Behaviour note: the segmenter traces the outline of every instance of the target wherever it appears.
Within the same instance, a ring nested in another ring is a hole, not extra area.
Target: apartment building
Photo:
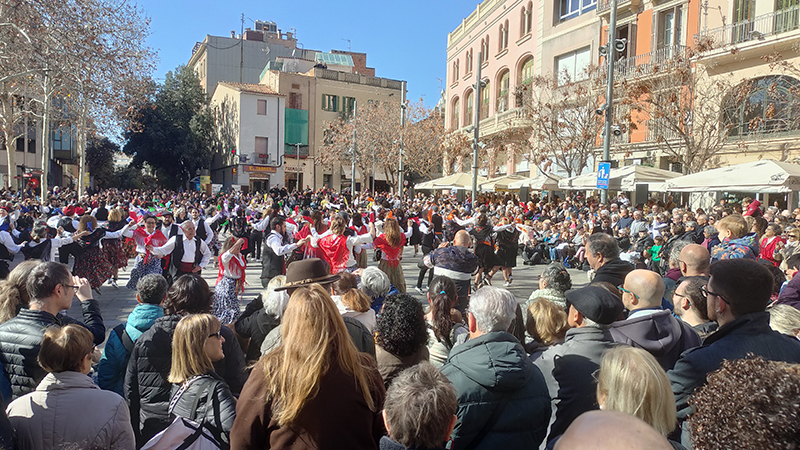
[[[284,184],[284,166],[283,155],[285,120],[285,98],[265,85],[219,81],[212,95],[212,104],[221,120],[218,124],[218,132],[224,147],[214,154],[211,169],[211,184],[221,184],[225,190],[237,185],[244,192],[259,191],[265,192],[275,186]]]
[[[284,150],[285,158],[285,185],[290,188],[297,186],[316,188],[327,186],[339,190],[352,184],[355,177],[356,188],[364,180],[370,187],[375,181],[376,189],[387,188],[385,176],[380,170],[362,175],[357,170],[354,178],[350,165],[328,167],[318,164],[315,159],[322,144],[328,123],[350,115],[361,105],[368,105],[374,102],[401,102],[403,81],[370,76],[375,70],[366,67],[366,54],[360,64],[352,52],[339,52],[317,53],[312,60],[302,60],[294,58],[280,58],[273,64],[267,65],[259,82],[286,97],[286,125]]]

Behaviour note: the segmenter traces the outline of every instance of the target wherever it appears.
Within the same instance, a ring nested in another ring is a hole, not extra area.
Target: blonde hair
[[[81,325],[70,324],[63,327],[50,327],[44,332],[38,356],[39,365],[49,373],[69,371],[80,371],[83,358],[93,351],[93,334]]]
[[[748,232],[749,228],[744,218],[738,214],[731,214],[714,223],[717,230],[723,229],[729,231],[731,234],[731,239],[737,239],[743,237]]]
[[[330,224],[329,230],[335,235],[342,235],[345,230],[347,225],[345,220],[342,216],[337,214],[331,219]]]
[[[674,395],[665,372],[653,356],[644,350],[626,346],[621,346],[606,351],[601,361],[597,386],[598,401],[605,397],[603,409],[630,414],[644,421],[665,436],[674,430],[676,425],[676,413]]]
[[[548,346],[556,344],[564,341],[566,333],[570,327],[567,320],[567,315],[565,311],[553,302],[546,299],[539,298],[529,304],[527,310],[526,330],[531,337],[538,342]]]
[[[316,283],[308,287],[299,288],[292,294],[282,321],[280,346],[262,358],[259,364],[263,364],[266,381],[269,391],[267,401],[272,401],[272,417],[282,426],[293,423],[298,417],[306,404],[318,394],[321,379],[331,367],[336,367],[344,373],[353,377],[370,410],[375,411],[377,406],[370,391],[369,375],[354,344],[348,333],[343,320],[328,292]]]
[[[27,290],[27,280],[32,270],[42,262],[38,260],[29,260],[22,262],[13,269],[9,274],[7,279],[0,281],[0,323],[3,323],[17,316],[18,312],[21,307],[29,307],[30,297]]]
[[[385,222],[383,227],[385,239],[389,245],[393,247],[399,247],[402,243],[402,238],[403,234],[397,221],[392,218],[388,218]]]
[[[234,236],[229,236],[225,241],[224,243],[220,254],[224,253],[232,248],[234,244],[238,241],[238,238]]]
[[[365,312],[369,310],[371,306],[371,299],[358,288],[358,284],[355,276],[348,272],[340,272],[340,279],[334,282],[334,291],[341,296],[341,302],[347,307],[354,311]]]
[[[119,208],[112,208],[109,212],[108,217],[108,221],[113,222],[118,222],[122,220],[123,215],[123,211]]]
[[[172,342],[172,359],[168,382],[176,384],[180,384],[195,376],[205,374],[213,369],[213,363],[205,350],[205,344],[210,335],[221,330],[221,325],[218,319],[210,314],[190,314],[181,319],[175,329]]]
[[[78,227],[77,228],[78,233],[88,230],[87,224],[91,222],[91,231],[97,230],[98,226],[98,220],[93,216],[89,215],[85,215],[80,218]]]

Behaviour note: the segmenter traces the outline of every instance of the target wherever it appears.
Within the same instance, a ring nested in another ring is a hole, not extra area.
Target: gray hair
[[[496,331],[506,331],[515,317],[517,302],[513,294],[507,290],[491,286],[487,286],[479,289],[473,294],[470,300],[470,312],[475,318],[478,330],[484,333]]]
[[[437,369],[428,362],[423,362],[403,371],[394,380],[387,391],[384,406],[386,420],[391,431],[391,438],[406,448],[437,448],[441,446],[452,417],[456,413],[458,405],[456,392],[449,380]]]
[[[141,303],[158,305],[165,299],[169,286],[166,279],[160,274],[148,274],[141,278],[136,285],[137,294]]]
[[[599,253],[603,256],[605,260],[610,260],[618,257],[620,251],[618,243],[613,236],[603,233],[593,233],[587,241],[586,251],[592,253],[592,254]]]
[[[681,251],[687,246],[693,243],[693,242],[682,240],[676,240],[670,245],[669,262],[677,264],[678,259],[679,261]]]
[[[181,229],[186,230],[186,229],[190,224],[193,228],[195,227],[193,222],[192,221],[187,219],[180,224]]]
[[[610,329],[611,325],[609,324],[600,324],[584,316],[583,317],[583,325],[581,326],[588,328],[593,328],[602,330],[606,330]]]
[[[699,224],[695,221],[688,221],[685,223],[685,227],[688,228],[697,229],[698,225]]]
[[[368,267],[363,270],[361,277],[361,289],[366,295],[372,299],[384,296],[389,292],[390,286],[390,282],[388,276],[381,270],[375,267]]]
[[[565,267],[560,263],[557,262],[547,265],[541,275],[541,279],[545,281],[546,288],[555,290],[563,293],[564,292],[572,288],[571,277]]]
[[[774,306],[769,310],[770,320],[770,328],[781,333],[795,337],[798,329],[800,329],[800,310],[788,305],[779,304]]]
[[[278,275],[270,280],[264,292],[262,292],[262,300],[265,313],[280,320],[287,306],[290,297],[287,291],[275,291],[276,288],[281,287],[285,285],[285,275]]]
[[[718,231],[715,226],[711,225],[707,225],[704,229],[704,232],[708,233],[710,237],[711,236],[716,236],[718,235]]]

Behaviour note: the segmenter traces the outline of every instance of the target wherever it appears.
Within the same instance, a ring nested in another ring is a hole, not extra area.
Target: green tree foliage
[[[209,106],[209,101],[194,71],[186,66],[180,66],[173,72],[168,72],[163,85],[157,86],[154,98],[142,106],[132,120],[131,126],[124,136],[127,142],[122,150],[127,154],[133,156],[132,166],[140,167],[146,162],[155,173],[159,185],[170,188],[180,188],[195,175],[196,170],[209,167],[215,142],[215,123],[213,111]]]
[[[87,143],[87,165],[90,175],[94,177],[95,187],[100,189],[114,187],[114,154],[120,151],[119,145],[111,141],[105,137],[90,137]]]

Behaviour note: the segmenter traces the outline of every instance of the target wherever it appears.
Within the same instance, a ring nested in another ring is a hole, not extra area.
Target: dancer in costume
[[[226,241],[222,249],[222,253],[219,257],[219,272],[216,283],[212,311],[224,326],[236,321],[240,314],[240,301],[239,294],[244,291],[246,260],[241,250],[245,242],[245,238],[238,238],[231,236]]]
[[[131,273],[130,279],[126,286],[129,289],[135,290],[138,282],[142,277],[148,274],[162,274],[160,257],[153,254],[147,250],[148,245],[157,246],[163,245],[167,242],[167,238],[160,230],[156,228],[156,218],[149,214],[143,216],[138,223],[134,225],[135,229],[128,230],[124,235],[133,239],[136,244],[136,249],[137,255]]]

